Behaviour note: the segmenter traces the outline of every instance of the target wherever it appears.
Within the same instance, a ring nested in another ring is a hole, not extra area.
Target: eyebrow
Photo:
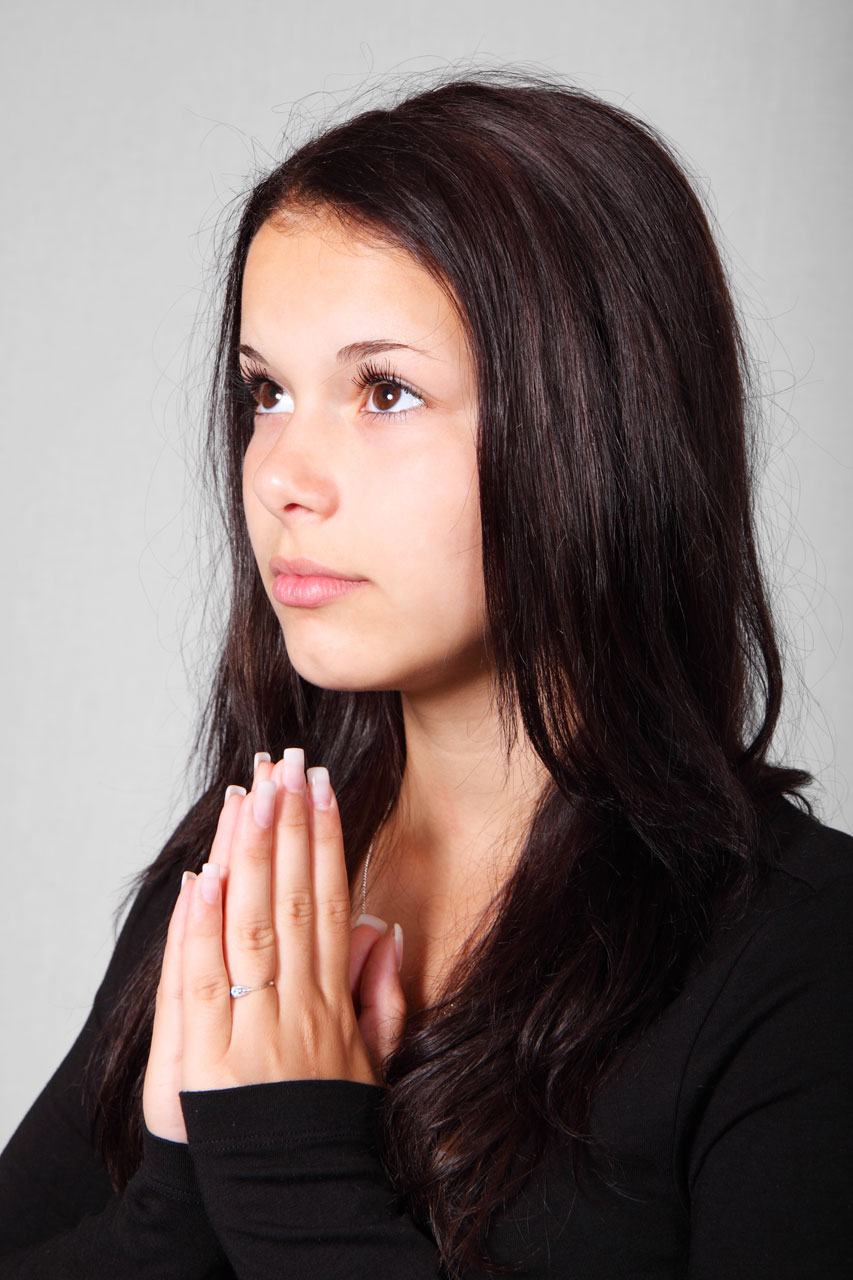
[[[358,359],[363,359],[389,350],[409,350],[429,358],[435,358],[430,352],[388,339],[376,339],[352,343],[338,350],[336,361],[341,364],[348,364]],[[239,349],[240,353],[266,363],[265,359],[260,352],[247,344],[241,343]]]

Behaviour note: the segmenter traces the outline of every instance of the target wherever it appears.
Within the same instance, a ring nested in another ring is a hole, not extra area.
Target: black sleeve
[[[1,1280],[93,1280],[93,1276],[119,1280],[226,1280],[233,1275],[209,1227],[194,1181],[189,1154],[184,1144],[168,1142],[145,1134],[143,1163],[121,1195],[112,1195],[100,1212],[83,1217],[75,1226],[0,1257]]]
[[[181,1094],[190,1150],[207,1213],[239,1280],[289,1280],[381,1276],[385,1280],[434,1280],[438,1273],[438,1251],[431,1237],[419,1229],[401,1205],[385,1174],[375,1143],[376,1112],[383,1093],[378,1087],[337,1080],[305,1080]]]
[[[231,1274],[204,1214],[186,1147],[146,1135],[144,1164],[122,1195],[116,1195],[93,1143],[84,1092],[84,1070],[114,998],[170,909],[178,889],[167,880],[140,892],[126,921],[86,1024],[66,1057],[31,1108],[0,1157],[0,1279],[65,1277],[180,1277],[185,1280]]]
[[[690,1280],[848,1280],[853,1271],[853,878],[839,880],[791,906],[776,910],[753,936],[736,963],[697,1040],[685,1084],[685,1104],[697,1106],[698,1121],[689,1157],[691,1249]]]

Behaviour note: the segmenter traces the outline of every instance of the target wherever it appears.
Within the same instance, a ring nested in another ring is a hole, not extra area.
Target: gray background
[[[778,749],[818,772],[818,811],[836,826],[853,829],[853,701],[851,681],[853,598],[848,536],[852,457],[847,388],[851,344],[849,82],[853,10],[842,0],[718,0],[712,5],[670,0],[387,3],[299,4],[265,0],[38,3],[5,0],[0,75],[4,192],[2,253],[3,466],[3,891],[0,897],[3,1051],[0,1066],[0,1142],[4,1141],[77,1032],[110,954],[115,910],[130,877],[153,857],[187,801],[182,782],[206,645],[198,602],[213,588],[195,510],[193,439],[203,401],[199,365],[205,334],[197,324],[216,221],[249,174],[275,156],[283,126],[319,119],[386,75],[521,62],[559,73],[650,120],[673,140],[709,195],[762,370],[768,421],[762,533],[789,649],[790,697]]]

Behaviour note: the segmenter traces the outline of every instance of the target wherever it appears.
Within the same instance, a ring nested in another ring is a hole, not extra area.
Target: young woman
[[[518,1276],[819,1278],[851,1275],[851,927],[853,843],[792,803],[809,778],[767,758],[781,699],[781,669],[752,534],[747,361],[724,273],[698,199],[669,150],[646,125],[582,92],[505,73],[456,80],[330,130],[301,148],[251,192],[232,245],[210,415],[210,460],[220,487],[233,564],[231,616],[200,742],[207,770],[205,790],[144,877],[87,1025],[0,1161],[0,1277],[417,1277],[513,1269]]]

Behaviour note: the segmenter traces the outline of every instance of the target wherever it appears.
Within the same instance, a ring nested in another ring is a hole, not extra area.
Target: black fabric
[[[715,935],[680,992],[606,1084],[593,1111],[593,1129],[600,1148],[599,1175],[577,1190],[565,1152],[556,1146],[544,1170],[495,1220],[488,1240],[493,1257],[525,1277],[564,1276],[584,1280],[649,1277],[655,1280],[848,1280],[853,1264],[853,839],[818,824],[781,802],[772,821],[780,865],[769,873],[745,920]],[[91,1145],[80,1090],[80,1070],[108,1002],[142,945],[172,905],[177,884],[150,891],[133,909],[84,1032],[0,1158],[0,1277],[236,1277],[245,1280],[381,1276],[393,1280],[437,1275],[436,1246],[395,1195],[378,1155],[375,1137],[382,1090],[343,1081],[296,1081],[182,1095],[190,1149],[147,1136],[144,1165],[121,1197],[114,1195]]]
[[[144,1163],[121,1196],[115,1194],[101,1159],[93,1148],[90,1122],[85,1106],[84,1071],[111,1005],[152,936],[171,911],[179,885],[163,880],[137,898],[126,920],[89,1017],[75,1044],[0,1155],[0,1276],[28,1280],[89,1280],[102,1277],[172,1280],[229,1280],[233,1275],[203,1210],[187,1147],[145,1134]]]

